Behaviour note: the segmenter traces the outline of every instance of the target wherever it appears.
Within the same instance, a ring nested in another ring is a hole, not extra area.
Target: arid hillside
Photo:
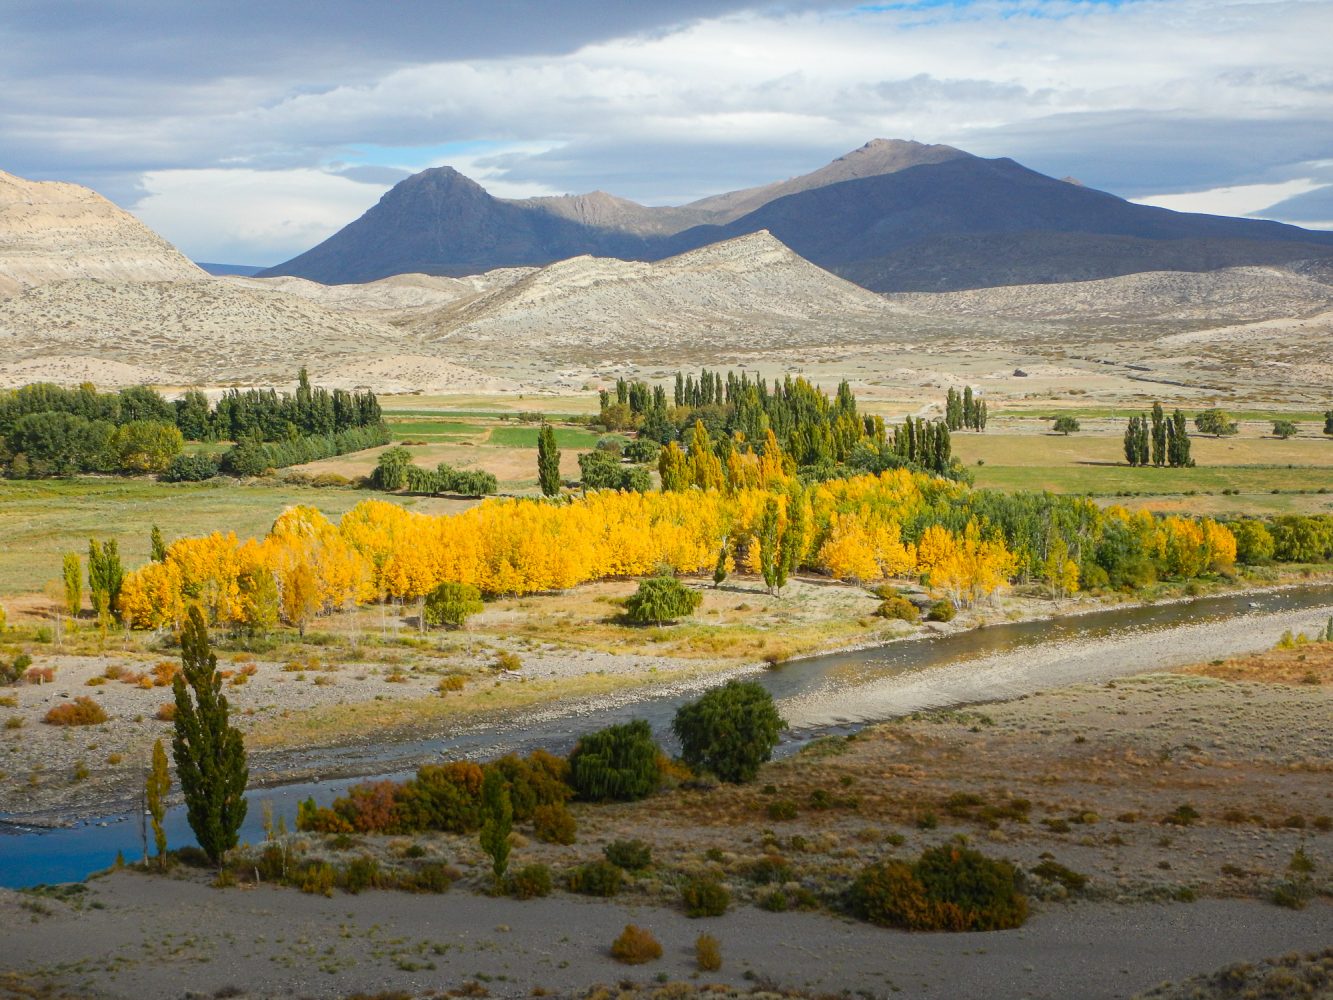
[[[169,243],[133,217],[90,189],[68,183],[28,181],[0,170],[0,295],[10,294],[24,287],[64,280],[90,278],[111,281],[161,281],[202,278],[205,273]]]

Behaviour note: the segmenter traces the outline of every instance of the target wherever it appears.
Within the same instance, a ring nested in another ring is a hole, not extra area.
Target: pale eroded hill
[[[163,281],[202,278],[205,273],[167,242],[132,216],[93,191],[74,184],[51,182],[32,182],[0,171],[0,295],[16,293],[22,287],[72,279],[91,278],[112,281]]]
[[[758,233],[651,264],[581,256],[549,265],[466,303],[437,311],[420,320],[415,327],[428,341],[524,348],[546,354],[579,354],[586,349],[640,355],[661,352],[664,358],[675,348],[729,350],[835,342],[843,338],[862,340],[892,316],[893,309],[880,297],[813,266],[767,233]]]
[[[1277,267],[1240,267],[1208,272],[1149,272],[1093,281],[1009,286],[944,293],[899,293],[886,298],[915,313],[1041,321],[1074,321],[1080,324],[1111,323],[1243,322],[1313,315],[1333,306],[1333,286]]]

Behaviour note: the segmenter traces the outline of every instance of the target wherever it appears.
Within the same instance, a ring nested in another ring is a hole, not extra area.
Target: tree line
[[[1150,416],[1131,416],[1124,435],[1123,447],[1126,460],[1131,466],[1188,467],[1195,465],[1190,453],[1190,443],[1185,415],[1177,408],[1168,419],[1159,401],[1155,401]]]
[[[379,404],[373,392],[356,393],[312,387],[303,367],[294,394],[255,390],[230,390],[212,407],[202,392],[193,389],[173,402],[147,386],[129,387],[114,393],[100,393],[89,383],[72,390],[49,384],[35,384],[0,393],[0,464],[11,478],[36,478],[87,473],[158,474],[171,481],[203,480],[224,471],[237,475],[258,475],[267,470],[389,443]],[[205,453],[187,454],[182,450],[186,441],[232,440],[237,444],[220,459]]]

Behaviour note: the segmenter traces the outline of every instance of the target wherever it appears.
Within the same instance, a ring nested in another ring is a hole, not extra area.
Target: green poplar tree
[[[166,556],[166,544],[159,528],[156,524],[151,527],[150,539],[151,557],[152,561],[160,563],[165,562]]]
[[[167,839],[164,826],[167,796],[169,792],[171,783],[166,754],[161,739],[157,739],[153,745],[151,769],[146,779],[145,792],[146,803],[152,826],[157,859],[159,867],[164,867],[167,847]]]
[[[1166,421],[1163,409],[1160,402],[1155,402],[1152,409],[1151,418],[1152,423],[1151,440],[1151,458],[1153,466],[1162,467],[1168,462],[1167,446],[1167,436]]]
[[[498,891],[507,868],[510,849],[509,836],[512,829],[513,809],[507,783],[499,771],[488,767],[483,780],[481,810],[482,824],[479,837],[481,847],[491,859],[496,891]]]
[[[182,672],[172,680],[176,709],[173,755],[187,810],[187,818],[199,844],[211,861],[219,865],[225,852],[234,847],[248,807],[244,794],[249,775],[241,731],[229,724],[229,707],[217,669],[216,656],[212,653],[203,616],[197,607],[191,607],[181,632]]]
[[[561,485],[560,468],[560,452],[557,446],[554,430],[549,424],[543,424],[538,436],[538,478],[542,493],[547,496],[559,495]]]
[[[82,576],[79,555],[71,552],[64,555],[62,564],[66,612],[73,618],[78,617],[82,602]]]

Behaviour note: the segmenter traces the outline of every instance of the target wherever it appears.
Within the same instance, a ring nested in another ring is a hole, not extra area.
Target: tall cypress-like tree
[[[229,705],[221,690],[223,681],[218,674],[216,656],[212,653],[203,616],[197,607],[191,607],[181,633],[182,671],[172,680],[176,711],[172,748],[177,774],[186,803],[188,821],[200,846],[212,862],[219,865],[225,852],[235,847],[247,807],[244,793],[248,779],[247,759],[241,732],[229,724]]]
[[[493,768],[487,768],[483,780],[481,796],[481,810],[482,824],[479,836],[480,845],[491,859],[495,890],[499,891],[507,868],[510,849],[509,836],[512,829],[513,811],[509,787],[501,773]]]
[[[547,496],[554,496],[559,493],[561,484],[560,471],[560,452],[557,446],[554,430],[549,424],[543,424],[538,437],[538,477],[542,493]]]
[[[1167,446],[1167,435],[1165,415],[1160,402],[1155,402],[1152,409],[1151,456],[1152,464],[1157,467],[1161,467],[1168,462]]]
[[[1193,464],[1190,452],[1190,444],[1186,418],[1181,410],[1176,409],[1171,418],[1174,446],[1170,460],[1170,464],[1175,467],[1187,467]]]
[[[167,547],[163,536],[158,526],[154,524],[151,529],[150,538],[150,556],[152,561],[160,563],[165,562]]]

